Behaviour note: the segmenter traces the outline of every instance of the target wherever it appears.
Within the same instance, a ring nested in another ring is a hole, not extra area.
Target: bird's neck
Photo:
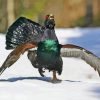
[[[44,32],[44,34],[42,38],[42,41],[44,41],[48,39],[49,41],[49,39],[52,40],[58,41],[58,39],[55,33],[55,30],[51,29],[46,29]]]

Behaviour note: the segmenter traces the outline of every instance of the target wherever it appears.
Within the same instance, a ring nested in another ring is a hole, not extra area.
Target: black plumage
[[[41,41],[44,41],[46,39],[51,39],[49,38],[56,40],[57,40],[57,38],[55,34],[54,27],[55,23],[54,25],[55,22],[52,22],[55,20],[46,19],[45,22],[45,26],[43,26],[33,21],[31,21],[31,20],[24,17],[21,17],[17,19],[8,29],[6,36],[6,49],[13,49],[19,45],[24,43],[33,42],[37,43]],[[53,25],[50,25],[50,28],[48,25],[49,23]]]
[[[48,69],[49,71],[53,71],[53,81],[57,81],[56,73],[57,71],[59,75],[61,75],[63,67],[62,68],[63,64],[62,57],[71,57],[80,58],[84,60],[89,64],[96,70],[97,70],[100,76],[100,58],[99,58],[89,51],[81,47],[75,45],[69,44],[64,45],[60,44],[55,33],[55,28],[54,30],[55,25],[54,16],[52,15],[47,15],[45,20],[44,22],[44,26],[41,25],[24,17],[21,17],[16,20],[9,28],[6,35],[6,49],[14,49],[8,56],[4,63],[3,64],[0,68],[0,74],[2,74],[5,69],[13,64],[19,59],[21,54],[22,54],[26,51],[28,51],[28,58],[31,62],[33,66],[33,67],[38,68],[38,70],[41,76],[44,76],[44,70],[42,69]],[[33,50],[29,50],[32,48],[37,48]]]
[[[31,61],[33,66],[36,68],[44,69],[42,68],[44,68],[49,70],[50,71],[54,70],[58,72],[59,75],[61,75],[62,71],[62,63],[63,65],[62,59],[60,55],[60,48],[61,50],[60,46],[57,41],[51,40],[46,40],[42,42],[39,42],[37,48],[38,46],[37,51],[29,51],[28,53],[28,57],[30,61]]]

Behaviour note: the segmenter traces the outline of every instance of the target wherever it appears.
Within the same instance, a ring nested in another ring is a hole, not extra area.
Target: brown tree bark
[[[7,0],[7,8],[8,20],[8,26],[10,26],[15,20],[14,7],[14,0]]]

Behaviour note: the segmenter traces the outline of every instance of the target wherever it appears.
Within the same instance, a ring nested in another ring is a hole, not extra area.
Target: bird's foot
[[[58,79],[56,76],[56,72],[57,71],[53,70],[53,78],[51,80],[52,83],[61,83],[62,80]]]
[[[60,79],[55,78],[57,79],[52,79],[50,80],[52,84],[53,83],[61,83],[62,80]]]

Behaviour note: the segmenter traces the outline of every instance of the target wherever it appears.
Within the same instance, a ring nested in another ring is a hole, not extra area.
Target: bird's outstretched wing
[[[21,54],[22,54],[29,49],[36,47],[36,45],[32,43],[26,43],[22,44],[16,47],[8,56],[3,64],[0,68],[0,75],[3,73],[6,68],[11,66],[12,65],[20,58]]]
[[[37,23],[31,20],[24,17],[21,17],[19,18],[9,27],[7,32],[6,35],[6,49],[13,49],[19,45],[24,43],[33,42],[31,41],[36,42],[42,41],[41,40],[41,38],[44,32],[44,27]]]
[[[96,70],[98,71],[100,77],[100,58],[95,55],[89,51],[81,47],[75,45],[69,44],[65,44],[67,45],[62,45],[61,52],[61,56],[64,57],[73,57],[83,59],[85,62],[86,60],[86,64],[87,63]]]

